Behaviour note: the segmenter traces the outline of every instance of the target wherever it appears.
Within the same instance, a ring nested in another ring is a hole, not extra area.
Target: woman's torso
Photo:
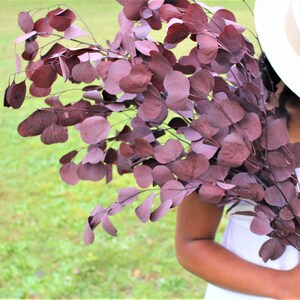
[[[253,205],[245,203],[242,203],[234,209],[229,216],[229,219],[222,240],[222,245],[240,257],[250,262],[267,267],[279,270],[287,270],[291,269],[300,263],[300,252],[291,246],[287,246],[283,255],[276,260],[269,260],[266,264],[259,255],[259,250],[263,243],[269,238],[265,236],[256,235],[250,231],[250,225],[253,217],[243,215],[233,214],[237,211],[249,211],[253,210]],[[205,300],[216,300],[220,299],[225,300],[235,300],[245,299],[254,300],[271,299],[269,298],[261,297],[242,294],[223,289],[210,284],[209,283],[206,294]],[[298,181],[300,181],[300,167],[296,171]]]

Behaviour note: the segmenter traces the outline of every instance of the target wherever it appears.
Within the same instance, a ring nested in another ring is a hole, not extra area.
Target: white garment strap
[[[298,181],[298,183],[296,188],[298,193],[300,192],[300,167],[295,169],[295,173],[297,177]]]

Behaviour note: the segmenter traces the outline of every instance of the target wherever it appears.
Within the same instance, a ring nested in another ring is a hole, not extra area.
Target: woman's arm
[[[209,282],[224,288],[243,293],[281,299],[288,298],[300,299],[300,266],[290,271],[279,271],[247,262],[214,241],[215,234],[222,216],[223,209],[207,203],[200,201],[197,194],[193,193],[184,199],[178,208],[176,232],[176,251],[178,260],[185,269]]]

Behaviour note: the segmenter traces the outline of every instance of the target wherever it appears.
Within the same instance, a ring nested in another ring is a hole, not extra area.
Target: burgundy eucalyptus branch
[[[16,109],[21,107],[28,94],[35,98],[45,98],[46,108],[36,110],[18,126],[18,133],[25,137],[40,135],[44,144],[63,143],[68,140],[68,127],[75,126],[79,130],[82,142],[87,146],[87,153],[81,161],[77,156],[78,150],[70,151],[61,158],[60,176],[67,183],[73,185],[82,180],[98,181],[106,179],[106,184],[113,180],[113,167],[120,175],[131,173],[135,179],[138,187],[128,187],[120,190],[118,199],[105,209],[100,204],[92,211],[85,228],[84,241],[88,244],[94,241],[94,230],[100,223],[106,232],[115,236],[118,232],[109,218],[136,200],[145,192],[151,192],[134,211],[142,222],[159,220],[172,208],[178,206],[187,194],[194,192],[199,195],[199,201],[205,201],[220,206],[228,205],[232,207],[243,201],[253,205],[251,229],[254,233],[266,235],[271,238],[261,247],[260,254],[264,260],[279,258],[288,243],[300,250],[300,200],[295,188],[297,184],[293,170],[300,165],[300,144],[289,144],[285,121],[266,108],[266,102],[269,96],[263,85],[253,46],[243,35],[245,28],[238,24],[233,13],[225,9],[215,9],[185,0],[174,1],[154,0],[149,1],[117,0],[124,7],[119,16],[120,30],[106,48],[98,44],[88,28],[88,34],[74,23],[79,20],[70,8],[48,10],[45,16],[34,21],[31,12],[19,13],[19,25],[24,34],[16,39],[16,44],[25,43],[22,59],[27,62],[25,73],[21,73],[21,57],[16,55],[17,71],[5,92],[4,105]],[[81,99],[66,104],[59,97],[70,88],[58,93],[50,91],[60,78],[65,82],[77,85],[82,93]],[[195,44],[182,57],[176,57],[172,50],[188,38]],[[163,22],[168,26],[163,41],[154,41],[150,35],[152,30],[162,30]],[[52,37],[60,38],[39,47],[38,41]],[[64,45],[65,40],[78,43],[75,49]],[[93,44],[79,39],[83,36],[91,36]],[[126,121],[116,118],[122,114],[126,116]],[[17,79],[25,74],[24,81]]]

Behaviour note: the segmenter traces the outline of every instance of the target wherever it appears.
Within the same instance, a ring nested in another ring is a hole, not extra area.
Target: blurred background
[[[85,247],[82,238],[85,222],[91,210],[100,202],[104,207],[115,200],[119,188],[134,185],[130,176],[117,177],[108,185],[104,183],[81,182],[75,186],[69,186],[62,182],[58,172],[60,165],[58,160],[64,154],[79,146],[77,136],[74,131],[68,143],[48,146],[42,144],[39,137],[25,139],[18,136],[17,129],[18,124],[37,108],[44,106],[43,99],[28,99],[20,110],[16,110],[0,107],[0,240],[0,298],[29,298],[34,299],[57,298],[147,298],[164,299],[203,298],[206,283],[180,268],[175,256],[174,243],[174,235],[176,211],[172,210],[160,222],[143,224],[135,217],[134,206],[128,207],[111,219],[118,230],[118,237],[111,237],[98,228],[95,232],[96,236],[94,244]],[[0,23],[0,90],[2,98],[9,79],[9,75],[15,72],[15,52],[14,39],[22,34],[17,23],[18,12],[37,8],[45,8],[57,5],[58,1],[1,0]],[[114,0],[75,1],[65,0],[64,3],[75,11],[87,24],[101,45],[108,39],[112,41],[118,29],[117,16],[122,7]],[[236,15],[239,23],[254,31],[252,13],[243,0],[206,0],[206,4],[210,6],[220,5],[233,11]],[[219,241],[226,222],[225,217],[217,237]],[[188,53],[187,49],[176,49],[176,54]],[[245,34],[254,42],[253,35],[249,31]],[[23,43],[17,47],[19,53],[23,52]],[[253,8],[254,0],[247,0],[248,5]],[[17,80],[23,80],[21,74]]]

